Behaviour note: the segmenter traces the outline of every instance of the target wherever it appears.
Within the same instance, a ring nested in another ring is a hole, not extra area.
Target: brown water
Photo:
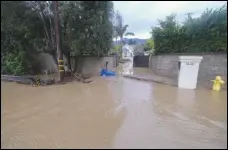
[[[98,77],[94,78],[92,83],[86,84],[75,82],[68,83],[64,85],[56,85],[36,88],[21,84],[1,82],[1,89],[2,95],[1,100],[1,148],[212,148],[227,148],[227,91],[215,92],[206,89],[188,90],[178,89],[177,87],[128,79],[120,77]]]

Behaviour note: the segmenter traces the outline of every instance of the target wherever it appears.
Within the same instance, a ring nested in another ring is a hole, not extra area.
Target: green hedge
[[[220,8],[213,10],[214,9],[209,10],[207,9],[200,17],[196,18],[192,18],[190,13],[188,14],[186,19],[183,24],[184,25],[179,25],[176,20],[176,14],[168,15],[164,21],[160,20],[159,21],[160,26],[152,28],[152,36],[154,40],[155,52],[156,54],[175,53],[189,53],[212,52],[222,52],[227,51],[227,6],[225,5]]]

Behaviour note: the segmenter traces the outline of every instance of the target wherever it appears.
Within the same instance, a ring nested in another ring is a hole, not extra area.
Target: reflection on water
[[[4,148],[227,148],[227,91],[213,92],[207,89],[188,90],[178,89],[177,87],[160,84],[139,81],[117,77],[96,77],[92,83],[86,84],[75,82],[68,83],[64,85],[56,85],[38,88],[12,83],[1,83],[2,100],[1,111],[1,147]]]

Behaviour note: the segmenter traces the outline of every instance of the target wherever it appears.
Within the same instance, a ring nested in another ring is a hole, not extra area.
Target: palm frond
[[[126,36],[130,35],[128,36],[134,36],[136,35],[132,32],[128,32],[124,35]]]

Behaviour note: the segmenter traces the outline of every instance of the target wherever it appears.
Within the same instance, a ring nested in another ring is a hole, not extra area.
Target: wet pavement
[[[137,67],[133,68],[133,57],[131,57],[130,61],[127,62],[123,64],[120,64],[120,67],[119,72],[126,78],[134,79],[144,81],[160,83],[165,84],[177,86],[177,78],[171,78],[163,76],[156,75],[152,70],[152,69],[147,68],[143,68]]]
[[[91,83],[85,84],[74,81],[63,85],[55,85],[44,87],[34,87],[13,83],[1,82],[1,148],[211,148],[227,148],[227,91],[216,92],[202,88],[195,90],[185,90],[172,86],[123,78],[121,75],[116,77],[94,77]],[[142,68],[141,72],[146,71]]]

